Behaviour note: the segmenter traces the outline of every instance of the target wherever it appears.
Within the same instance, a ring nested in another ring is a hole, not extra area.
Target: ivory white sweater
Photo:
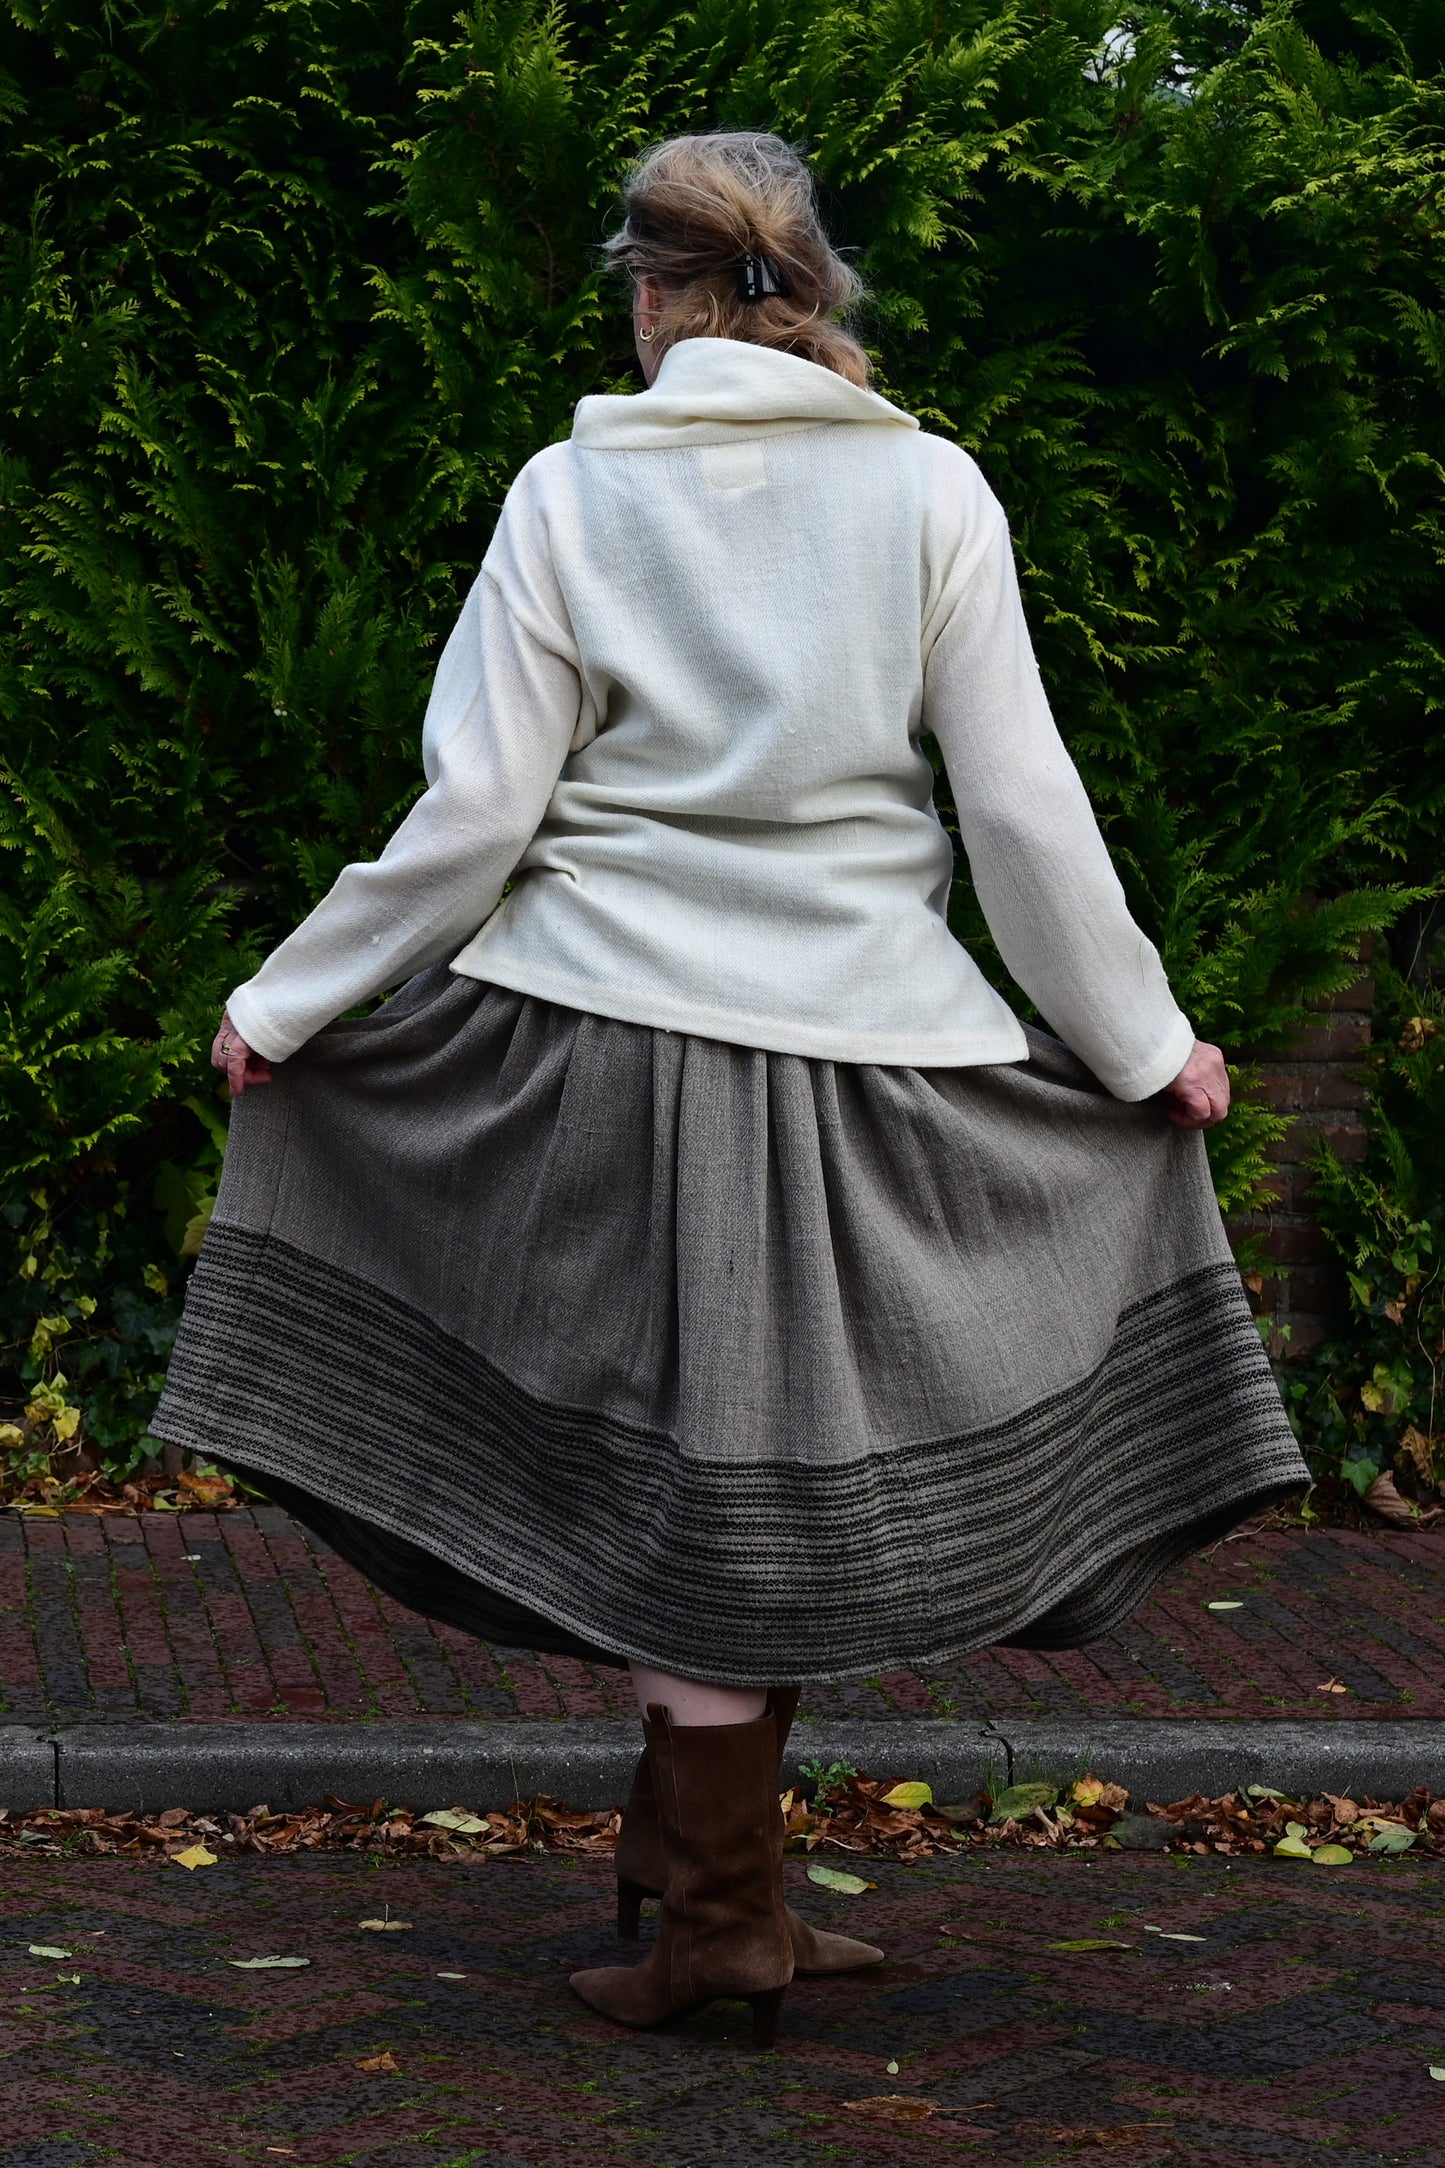
[[[925,732],[943,749],[976,889],[1007,967],[1051,1025],[1117,1097],[1139,1100],[1175,1077],[1194,1043],[1153,947],[1132,920],[1082,786],[1050,715],[1022,615],[1005,517],[973,460],[899,409],[809,361],[730,340],[692,339],[670,350],[650,391],[581,401],[571,438],[536,455],[518,476],[439,666],[421,734],[426,789],[374,862],[355,863],[228,1004],[249,1044],[278,1062],[345,1011],[431,963],[586,1011],[758,1047],[852,1062],[945,1067],[1025,1059],[1022,1027],[946,927],[951,845],[933,809]]]

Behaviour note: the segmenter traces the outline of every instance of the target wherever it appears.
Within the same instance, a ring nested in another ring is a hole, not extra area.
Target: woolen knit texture
[[[519,475],[437,672],[421,741],[426,790],[375,862],[348,866],[308,918],[229,999],[234,1024],[257,1051],[280,1062],[342,1013],[432,963],[575,1009],[751,1047],[857,1063],[938,1067],[1024,1059],[1021,1025],[947,928],[952,847],[934,811],[926,734],[943,750],[976,889],[1008,970],[1061,1037],[1118,1098],[1145,1099],[1177,1075],[1194,1043],[1152,945],[1133,922],[1081,784],[1053,721],[1029,644],[1004,514],[972,459],[888,402],[801,358],[731,340],[695,339],[672,348],[649,392],[582,401],[571,439],[542,451]]]

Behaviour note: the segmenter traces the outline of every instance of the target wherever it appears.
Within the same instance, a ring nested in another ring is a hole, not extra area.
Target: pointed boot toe
[[[569,1977],[571,1987],[593,2010],[637,2030],[659,2025],[718,2000],[744,1999],[752,2007],[754,2044],[771,2047],[783,1994],[794,1970],[782,1892],[782,1825],[775,1786],[777,1759],[776,1727],[771,1710],[755,1720],[730,1726],[674,1727],[664,1706],[653,1704],[647,1710],[649,1812],[633,1828],[657,1843],[661,1901],[658,1940],[637,1966],[591,1968]],[[624,1858],[619,1879],[621,1929],[634,1928],[643,1891],[635,1843],[633,1859]]]
[[[661,1833],[649,1751],[645,1746],[636,1767],[631,1791],[623,1811],[621,1832],[615,1855],[617,1886],[617,1930],[620,1939],[635,1942],[639,1939],[642,1903],[661,1896],[666,1876]],[[825,1975],[863,1969],[886,1961],[886,1952],[870,1943],[810,1927],[790,1905],[784,1909],[796,1974]],[[782,1782],[782,1757],[800,1697],[797,1687],[779,1687],[770,1691],[768,1709],[774,1720],[778,1757],[778,1784]]]
[[[793,1953],[795,1973],[799,1975],[826,1975],[853,1971],[885,1962],[886,1953],[879,1947],[855,1938],[812,1927],[789,1906],[787,1916]]]

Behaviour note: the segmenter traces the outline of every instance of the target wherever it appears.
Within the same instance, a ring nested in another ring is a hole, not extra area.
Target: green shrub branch
[[[471,10],[359,0],[15,1],[0,28],[0,106],[8,117],[0,208],[0,1123],[0,1226],[13,1253],[0,1325],[8,1349],[7,1480],[85,1448],[118,1470],[136,1464],[225,1140],[207,1052],[223,997],[354,857],[374,854],[419,787],[418,730],[431,670],[511,477],[588,392],[634,384],[625,314],[596,256],[623,159],[651,136],[697,125],[769,125],[809,144],[840,237],[861,250],[880,387],[975,453],[1010,511],[1045,678],[1131,894],[1200,1030],[1248,1062],[1354,974],[1360,941],[1440,882],[1444,131],[1437,12],[1399,0],[1188,0],[1120,15],[1106,0],[696,0],[492,0]],[[1245,1104],[1216,1139],[1217,1184],[1230,1207],[1258,1200],[1280,1123]],[[999,969],[960,865],[953,923],[992,973]]]

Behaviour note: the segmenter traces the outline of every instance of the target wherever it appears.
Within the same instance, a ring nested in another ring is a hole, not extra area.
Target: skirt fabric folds
[[[987,1642],[1069,1647],[1118,1625],[1172,1562],[1307,1479],[1226,1243],[1199,1134],[1173,1128],[1156,1103],[1120,1104],[1056,1041],[1032,1031],[1027,1063],[931,1071],[844,1064],[714,1042],[562,1008],[435,967],[369,1017],[331,1024],[236,1105],[219,1201],[195,1270],[154,1432],[245,1471],[400,1601],[499,1642],[742,1684],[830,1679],[941,1662]]]

